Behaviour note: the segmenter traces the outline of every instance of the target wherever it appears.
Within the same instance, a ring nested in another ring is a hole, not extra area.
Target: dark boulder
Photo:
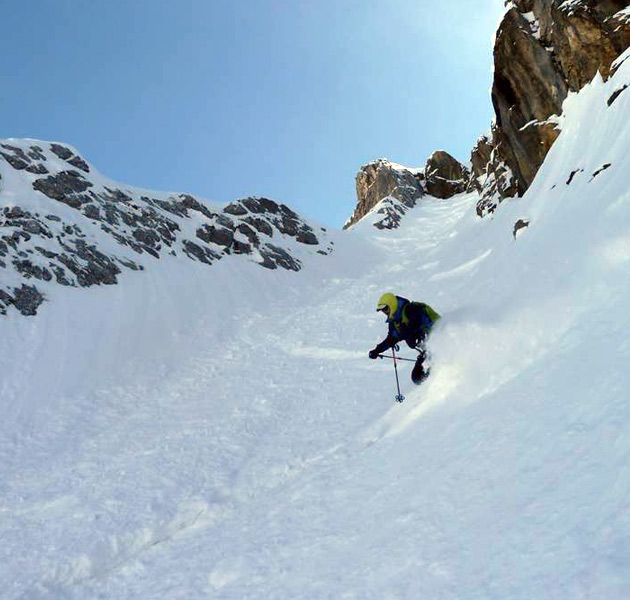
[[[94,185],[76,171],[62,171],[57,174],[42,179],[38,179],[33,182],[33,188],[51,198],[67,204],[73,208],[80,208],[82,204],[89,202],[91,198],[81,194]]]
[[[467,169],[453,157],[445,151],[435,151],[429,158],[426,163],[424,171],[424,186],[427,194],[443,199],[447,199],[459,193],[466,191],[470,175]]]
[[[10,300],[14,307],[24,316],[32,316],[36,315],[38,309],[45,299],[44,295],[34,286],[30,286],[25,284],[17,288],[15,288],[13,292],[13,296]]]

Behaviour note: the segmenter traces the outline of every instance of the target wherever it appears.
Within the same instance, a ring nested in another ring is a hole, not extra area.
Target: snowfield
[[[0,579],[6,599],[373,599],[627,599],[630,595],[630,248],[630,91],[623,91],[609,107],[606,100],[630,80],[629,52],[606,84],[599,78],[566,100],[559,138],[525,198],[505,201],[491,218],[477,218],[474,193],[445,201],[426,197],[404,217],[398,231],[376,231],[371,214],[349,232],[332,233],[336,250],[330,257],[306,256],[302,272],[267,271],[252,263],[223,261],[209,269],[198,263],[166,256],[140,274],[124,273],[119,285],[88,290],[64,289],[32,319],[12,313],[0,319],[2,421],[0,430]],[[397,405],[392,361],[367,359],[367,351],[385,336],[385,325],[373,307],[385,290],[430,303],[444,316],[431,337],[432,375],[420,388],[409,382],[410,363],[400,366],[405,402]],[[514,235],[514,224],[521,219],[530,223]]]

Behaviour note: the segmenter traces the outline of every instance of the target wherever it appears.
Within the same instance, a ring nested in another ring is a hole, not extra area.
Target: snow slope
[[[370,215],[351,231],[334,234],[337,251],[325,261],[306,256],[302,272],[266,271],[251,263],[222,261],[212,268],[169,258],[113,287],[73,291],[29,320],[12,313],[0,320],[2,421],[0,425],[0,577],[6,599],[323,598],[391,599],[622,598],[630,597],[630,408],[629,404],[630,190],[629,184],[630,91],[622,92],[609,107],[606,100],[630,80],[630,60],[621,61],[615,76],[605,83],[598,79],[566,101],[561,134],[525,198],[506,201],[492,218],[477,219],[474,194],[443,201],[427,198],[405,216],[398,231],[375,231]],[[408,381],[409,369],[403,366],[405,404],[396,405],[393,372],[389,362],[367,360],[367,350],[383,337],[385,326],[373,310],[377,297],[386,290],[431,303],[444,317],[431,339],[433,376],[418,389]],[[514,237],[514,224],[522,218],[530,223]]]

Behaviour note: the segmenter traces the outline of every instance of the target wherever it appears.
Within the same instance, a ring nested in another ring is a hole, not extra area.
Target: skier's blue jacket
[[[404,340],[411,348],[415,348],[423,342],[440,316],[433,308],[424,303],[411,301],[402,297],[396,296],[397,302],[397,308],[394,314],[388,317],[388,335],[375,349],[380,353],[394,346]]]

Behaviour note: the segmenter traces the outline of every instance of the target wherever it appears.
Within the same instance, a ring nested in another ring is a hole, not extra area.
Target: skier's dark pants
[[[428,375],[428,370],[425,370],[424,366],[424,362],[426,358],[426,351],[425,347],[426,335],[423,331],[421,336],[416,340],[406,340],[407,344],[412,348],[417,350],[419,354],[411,374],[412,382],[419,385]]]

